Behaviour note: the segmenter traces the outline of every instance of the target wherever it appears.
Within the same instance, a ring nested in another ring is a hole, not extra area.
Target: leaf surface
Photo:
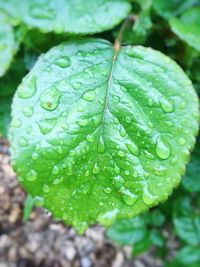
[[[17,5],[15,14],[11,13],[10,15],[15,17],[18,21],[20,19],[30,28],[36,28],[44,32],[68,33],[79,34],[97,33],[111,29],[122,21],[129,13],[131,9],[131,6],[128,0],[80,0],[32,0],[28,1],[26,0],[22,0]],[[13,7],[17,0],[9,0],[9,6]],[[4,3],[5,8],[9,13],[8,3]]]
[[[166,19],[172,18],[173,17],[179,15],[187,10],[192,7],[200,4],[199,1],[200,0],[170,0],[166,1],[160,0],[153,0],[153,6],[156,12],[162,17]]]
[[[172,191],[179,183],[189,156],[189,150],[193,147],[198,129],[198,100],[190,81],[177,64],[162,54],[151,49],[138,46],[134,47],[129,46],[123,47],[117,54],[111,44],[103,40],[86,39],[75,42],[64,43],[52,49],[41,57],[19,87],[14,99],[12,112],[13,118],[10,133],[13,166],[22,184],[32,196],[40,197],[43,205],[57,217],[62,219],[80,230],[84,230],[88,225],[98,221],[104,225],[110,225],[118,218],[132,217],[165,200]]]
[[[14,32],[11,25],[10,24],[7,20],[5,16],[0,12],[0,77],[2,77],[5,73],[9,67],[13,58],[13,57],[15,50],[15,39]]]
[[[198,140],[196,147],[195,145],[195,150],[192,152],[191,159],[188,165],[187,164],[186,172],[185,177],[184,175],[182,183],[185,189],[190,192],[200,192],[200,141]]]
[[[184,41],[190,46],[194,48],[198,51],[200,52],[200,26],[199,28],[200,22],[200,7],[195,7],[182,14],[180,18],[171,18],[169,22],[170,26],[172,30],[180,39]]]

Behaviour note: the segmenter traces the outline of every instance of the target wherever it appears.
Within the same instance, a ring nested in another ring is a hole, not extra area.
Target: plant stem
[[[115,40],[114,47],[116,55],[119,52],[123,38],[124,31],[125,31],[127,27],[130,23],[134,23],[136,21],[137,17],[136,15],[132,14],[130,14],[123,23]]]

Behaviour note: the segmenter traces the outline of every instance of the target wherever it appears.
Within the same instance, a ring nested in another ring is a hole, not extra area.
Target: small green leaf
[[[200,212],[198,211],[193,210],[189,198],[180,198],[180,199],[176,201],[174,209],[174,222],[176,230],[177,233],[179,237],[189,245],[198,246],[200,245]]]
[[[180,264],[184,264],[186,266],[192,266],[196,264],[196,266],[199,266],[200,262],[200,258],[199,247],[186,246],[181,249],[176,256],[176,261],[182,263]]]
[[[195,145],[195,149],[192,153],[191,159],[188,165],[187,165],[185,177],[184,175],[182,182],[183,186],[187,191],[192,192],[200,192],[200,142],[199,140],[196,146]]]
[[[153,6],[156,12],[161,16],[166,19],[168,19],[178,15],[182,13],[192,7],[200,4],[199,1],[200,0],[169,0],[165,1],[161,0],[153,0]]]
[[[200,26],[199,28],[200,22],[200,7],[194,7],[181,15],[180,18],[171,18],[169,22],[170,26],[172,30],[180,39],[184,41],[190,46],[194,48],[198,51],[200,52]]]
[[[146,235],[144,239],[138,242],[134,243],[132,252],[132,256],[136,256],[143,253],[149,249],[151,247],[152,243],[150,237],[150,235]]]
[[[32,211],[34,204],[34,197],[33,199],[31,195],[27,195],[27,196],[24,203],[23,216],[23,220],[26,221],[28,220]]]
[[[12,99],[15,91],[20,82],[22,78],[26,73],[24,65],[20,60],[15,60],[12,65],[10,70],[4,76],[0,81],[0,136],[7,137],[8,129],[10,124],[11,116],[10,117]]]
[[[14,98],[12,114],[13,118],[10,133],[12,160],[14,168],[24,187],[33,197],[38,196],[44,198],[44,207],[51,211],[55,216],[76,227],[80,231],[97,221],[107,226],[113,223],[116,218],[120,219],[135,216],[160,202],[166,200],[168,196],[179,183],[189,156],[189,150],[193,147],[198,129],[198,120],[199,114],[197,97],[190,81],[176,63],[159,52],[143,47],[122,47],[118,53],[113,48],[111,44],[103,40],[85,39],[79,41],[64,43],[52,49],[38,60],[34,67],[19,86]],[[37,174],[31,182],[27,175],[31,170]],[[24,112],[25,107],[30,112]],[[29,161],[29,165],[23,163]]]
[[[165,246],[165,243],[166,241],[162,233],[161,232],[161,231],[156,230],[152,230],[150,233],[150,238],[153,245],[157,247],[161,247],[161,248]]]
[[[30,28],[35,28],[40,30],[43,32],[69,33],[76,34],[84,34],[102,32],[111,29],[122,21],[129,13],[131,9],[131,6],[128,0],[80,0],[29,0],[31,1],[21,0],[16,6],[16,14],[11,13],[10,15],[19,20],[19,18]],[[13,9],[12,3],[15,4],[17,0],[9,0],[10,4]],[[9,9],[5,4],[5,9]]]
[[[107,236],[116,242],[122,245],[131,245],[140,243],[147,238],[148,234],[148,230],[147,230],[145,222],[142,217],[135,217],[137,218],[116,221],[114,225],[110,227],[107,231]]]
[[[5,73],[9,67],[13,58],[15,51],[15,39],[14,32],[12,28],[12,27],[7,20],[6,16],[0,11],[0,77],[2,77]]]

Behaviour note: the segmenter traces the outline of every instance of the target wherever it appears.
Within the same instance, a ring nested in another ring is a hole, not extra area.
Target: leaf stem
[[[130,23],[134,23],[136,21],[137,17],[136,15],[132,14],[130,14],[123,23],[115,40],[114,47],[114,48],[116,55],[120,49],[123,38],[124,31],[125,31],[127,27]]]

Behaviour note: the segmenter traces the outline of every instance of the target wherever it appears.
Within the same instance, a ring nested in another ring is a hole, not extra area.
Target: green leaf
[[[116,221],[113,226],[110,227],[107,231],[107,236],[116,242],[122,245],[131,245],[135,244],[142,243],[143,240],[147,239],[148,233],[145,222],[142,217],[135,217],[137,218]]]
[[[178,15],[182,13],[192,7],[196,5],[200,5],[199,0],[170,0],[166,1],[160,0],[153,0],[153,6],[156,12],[162,17],[166,19],[168,19]]]
[[[151,211],[150,215],[149,213],[150,225],[156,226],[157,227],[162,226],[165,221],[165,217],[161,211],[157,209],[155,211]]]
[[[10,124],[11,118],[10,114],[11,110],[11,106],[12,98],[10,97],[8,98],[0,98],[0,137],[6,137],[8,133],[8,129]]]
[[[32,211],[34,204],[34,199],[31,195],[27,195],[27,196],[24,203],[23,216],[23,220],[26,221],[28,220]]]
[[[200,212],[195,212],[197,211],[193,210],[189,198],[181,198],[175,203],[174,212],[174,218],[173,218],[176,231],[179,237],[188,244],[190,245],[199,246],[200,244]]]
[[[188,165],[187,165],[185,177],[184,175],[182,182],[183,186],[187,191],[192,192],[200,192],[200,141],[198,138],[198,142],[196,146],[195,145],[195,149],[192,153],[191,159]]]
[[[152,244],[158,247],[162,247],[161,248],[165,246],[165,243],[166,241],[162,233],[161,232],[161,231],[156,230],[152,230],[150,233],[150,237]]]
[[[186,246],[180,250],[176,256],[176,261],[182,263],[180,264],[184,264],[186,266],[191,266],[190,264],[194,265],[195,266],[194,264],[200,264],[200,258],[199,247]],[[195,265],[198,266],[200,265]]]
[[[189,150],[193,147],[198,129],[198,99],[190,81],[176,63],[159,52],[143,47],[122,47],[119,52],[114,51],[113,47],[108,41],[91,39],[84,39],[79,41],[64,43],[52,49],[40,58],[29,74],[25,77],[14,98],[12,113],[13,117],[10,136],[13,166],[22,184],[31,195],[43,197],[44,207],[53,213],[56,218],[62,218],[65,222],[74,226],[81,231],[97,221],[105,225],[111,225],[116,219],[132,217],[165,200],[172,191],[179,183],[189,156]],[[29,165],[23,163],[28,161]]]
[[[10,124],[11,118],[10,114],[11,110],[11,106],[12,100],[14,93],[22,78],[26,73],[24,65],[19,59],[16,59],[13,63],[10,69],[3,78],[0,79],[0,136],[7,137],[8,129]]]
[[[198,51],[200,52],[200,26],[199,28],[200,22],[200,7],[195,7],[182,14],[180,18],[171,18],[169,22],[170,26],[172,30],[180,39],[184,41],[190,46],[194,48]]]
[[[0,12],[0,77],[2,77],[5,73],[9,67],[13,58],[15,51],[15,38],[14,33],[12,27],[8,22],[5,16]]]
[[[132,252],[132,256],[136,256],[143,253],[148,250],[151,246],[152,244],[150,239],[150,235],[147,235],[144,239],[139,242],[134,243]]]
[[[129,13],[131,9],[131,6],[128,0],[86,0],[38,0],[22,0],[17,4],[16,9],[17,9],[16,20],[20,17],[23,22],[30,28],[36,28],[44,32],[68,33],[79,34],[84,34],[102,32],[111,29],[122,21]],[[10,0],[10,4],[15,4],[16,0]]]

